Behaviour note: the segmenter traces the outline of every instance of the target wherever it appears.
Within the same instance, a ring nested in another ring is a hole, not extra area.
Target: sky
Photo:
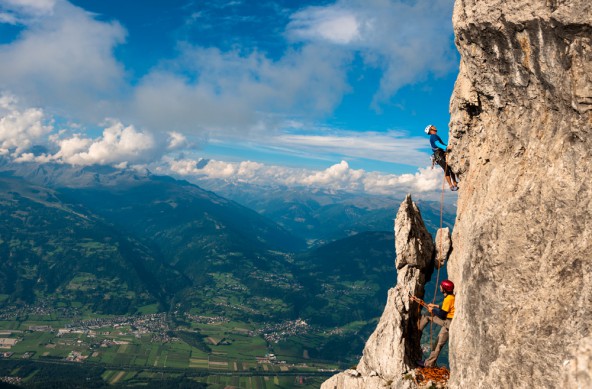
[[[17,162],[35,161],[85,165],[100,164],[118,167],[146,167],[158,173],[171,174],[189,179],[216,178],[262,184],[299,185],[389,194],[394,189],[427,192],[439,190],[443,171],[429,168],[430,145],[422,129],[429,124],[437,125],[440,135],[447,141],[448,106],[460,59],[455,47],[451,21],[454,0],[144,0],[140,2],[115,0],[0,0],[0,154]]]

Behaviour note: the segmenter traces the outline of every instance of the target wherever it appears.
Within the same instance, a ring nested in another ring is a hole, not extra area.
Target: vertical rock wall
[[[565,377],[563,368],[576,362],[579,345],[592,334],[592,0],[456,0],[453,19],[457,46],[461,55],[460,70],[451,102],[451,166],[462,173],[457,218],[453,234],[454,250],[448,265],[449,276],[457,284],[456,315],[451,328],[451,388],[562,388],[565,382],[579,382]]]

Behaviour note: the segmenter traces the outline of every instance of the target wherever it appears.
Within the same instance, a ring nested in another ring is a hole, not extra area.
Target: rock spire
[[[433,270],[433,259],[434,245],[431,236],[425,226],[419,210],[409,194],[399,208],[395,221],[395,231],[397,279],[397,285],[389,290],[387,303],[383,314],[374,332],[367,341],[362,358],[355,369],[351,369],[334,376],[324,383],[320,388],[327,389],[390,388],[394,389],[413,388],[414,384],[412,380],[404,378],[404,375],[415,367],[415,362],[422,357],[420,345],[420,334],[417,328],[419,313],[415,304],[411,310],[409,298],[410,294],[423,297],[425,284]]]

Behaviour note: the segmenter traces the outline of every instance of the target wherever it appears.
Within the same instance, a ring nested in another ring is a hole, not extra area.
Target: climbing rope
[[[450,376],[450,372],[444,367],[421,367],[416,369],[416,374],[415,381],[418,386],[423,385],[427,385],[430,381],[433,384],[446,384]]]
[[[436,258],[438,264],[437,269],[437,273],[434,293],[433,295],[432,304],[436,303],[435,302],[439,284],[440,272],[440,268],[444,265],[442,260],[443,236],[443,232],[441,231],[443,227],[443,210],[445,187],[446,180],[445,178],[448,167],[447,161],[448,157],[445,153],[445,168],[444,170],[445,174],[442,183],[440,203],[440,223],[439,227],[440,231],[439,248],[438,258]],[[433,321],[430,321],[430,352],[433,351]],[[415,300],[419,303],[417,306],[418,311],[417,312],[418,316],[420,315],[422,307],[428,308],[427,304],[420,300]],[[396,243],[395,244],[395,251],[396,249]],[[432,162],[432,168],[434,163]],[[396,235],[394,240],[396,241]]]
[[[440,233],[438,258],[436,258],[437,264],[437,274],[434,293],[433,295],[432,304],[436,303],[435,302],[439,284],[440,269],[444,264],[442,263],[443,231],[442,232],[443,224],[443,210],[445,187],[446,180],[445,178],[447,171],[448,166],[447,161],[448,157],[446,152],[445,154],[445,162],[444,177],[442,181],[442,185],[440,203],[440,224],[439,229]],[[433,321],[430,321],[430,340],[429,344],[431,353],[433,350]]]

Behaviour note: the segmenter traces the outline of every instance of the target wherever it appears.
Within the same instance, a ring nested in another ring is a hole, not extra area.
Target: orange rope
[[[439,285],[439,281],[440,269],[444,264],[440,265],[442,261],[443,234],[442,230],[443,224],[443,208],[445,188],[446,179],[445,179],[448,166],[447,161],[447,154],[445,154],[445,163],[444,176],[442,184],[440,204],[440,231],[441,233],[439,241],[439,246],[440,248],[438,256],[437,261],[439,265],[437,268],[437,275],[434,293],[432,301],[433,305],[435,302],[437,293]],[[430,321],[430,352],[433,351],[433,321]],[[427,310],[427,304],[418,298],[417,300],[414,300],[419,303],[418,305],[418,309],[420,312],[423,305]],[[395,238],[396,241],[396,235]]]
[[[417,375],[417,380],[419,385],[424,385],[431,381],[433,383],[446,384],[450,376],[450,372],[444,367],[421,367],[416,369]]]
[[[445,187],[446,179],[445,179],[447,171],[447,153],[445,153],[445,163],[444,176],[442,184],[440,204],[440,227],[439,251],[438,258],[436,258],[438,264],[437,271],[437,275],[432,303],[433,305],[435,302],[437,293],[439,285],[439,281],[440,269],[443,265],[441,259],[442,259],[443,233],[442,229],[443,225],[443,208]],[[433,340],[432,342],[433,334],[433,321],[430,321],[430,352],[433,351]]]

